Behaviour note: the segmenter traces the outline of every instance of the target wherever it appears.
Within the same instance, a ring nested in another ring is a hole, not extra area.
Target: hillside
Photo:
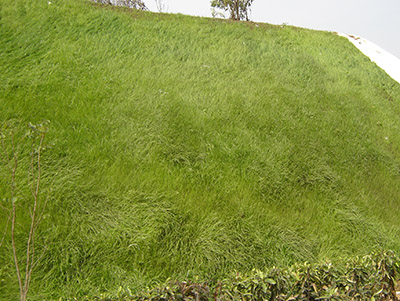
[[[218,280],[235,271],[245,271],[306,261],[313,262],[327,258],[333,261],[341,256],[365,255],[379,247],[400,252],[400,85],[390,78],[344,38],[333,34],[290,27],[131,11],[127,9],[100,6],[84,0],[0,0],[0,122],[16,118],[24,123],[50,120],[51,124],[46,140],[54,145],[43,154],[43,199],[50,189],[45,218],[37,232],[37,253],[42,256],[33,274],[30,296],[35,299],[92,295],[128,286],[135,292],[169,278]],[[0,247],[0,295],[9,300],[17,297],[18,291],[9,233]],[[21,258],[29,220],[24,201],[19,206],[16,238]],[[18,182],[21,196],[30,195],[25,183],[30,161],[21,161]],[[0,167],[0,200],[9,194],[9,172],[3,163]],[[0,232],[7,228],[8,212],[0,209]]]

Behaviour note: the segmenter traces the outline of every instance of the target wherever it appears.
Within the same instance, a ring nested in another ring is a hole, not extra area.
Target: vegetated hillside
[[[400,252],[400,86],[344,39],[334,34],[289,27],[140,12],[101,6],[82,0],[0,0],[0,120],[18,119],[26,123],[48,119],[52,123],[46,140],[55,145],[43,154],[43,199],[51,186],[46,215],[37,233],[37,254],[44,254],[33,274],[30,296],[35,299],[90,295],[124,286],[139,290],[170,277],[174,279],[189,279],[196,276],[209,281],[220,279],[236,270],[243,271],[275,265],[284,266],[297,262],[366,254],[378,247]],[[18,289],[8,234],[0,248],[0,295],[8,299],[17,297]],[[21,254],[29,221],[26,217],[18,220],[17,242]],[[8,170],[0,165],[0,194],[9,194]],[[21,171],[20,189],[24,190],[29,162],[22,161],[19,167]],[[0,230],[5,229],[8,213],[0,209]]]

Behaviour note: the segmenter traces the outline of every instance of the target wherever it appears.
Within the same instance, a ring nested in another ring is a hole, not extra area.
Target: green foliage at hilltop
[[[196,276],[211,281],[221,279],[235,270],[246,272],[275,265],[282,267],[305,261],[314,262],[327,258],[333,261],[342,256],[364,255],[379,247],[400,252],[400,86],[344,39],[331,33],[288,27],[132,11],[128,9],[107,7],[80,0],[60,1],[0,0],[0,122],[15,118],[24,123],[51,120],[51,125],[46,140],[54,146],[46,152],[42,164],[44,182],[51,186],[45,217],[38,228],[36,244],[41,258],[33,273],[30,293],[31,299],[94,295],[124,287],[137,291],[168,279],[192,279]],[[7,234],[0,248],[0,296],[11,300],[19,294],[13,263],[10,238]],[[6,168],[0,166],[0,199],[9,194]],[[19,218],[21,233],[16,233],[17,244],[22,246],[25,240],[24,219]],[[8,212],[0,209],[0,231],[6,228]],[[30,166],[28,161],[19,166],[22,173]],[[25,179],[21,176],[19,185],[23,187]]]

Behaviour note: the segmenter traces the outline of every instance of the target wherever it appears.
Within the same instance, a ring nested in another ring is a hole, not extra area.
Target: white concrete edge
[[[372,62],[373,62],[382,69],[392,78],[400,84],[400,59],[373,43],[361,37],[349,34],[337,33],[338,35],[346,38],[357,48],[365,55],[370,58]]]

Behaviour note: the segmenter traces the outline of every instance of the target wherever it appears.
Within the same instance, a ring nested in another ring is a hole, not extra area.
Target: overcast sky
[[[286,23],[292,25],[315,29],[328,30],[357,35],[367,39],[400,58],[400,0],[254,0],[250,17],[251,21],[264,22],[278,24]],[[165,11],[171,13],[180,13],[192,15],[211,17],[210,0],[161,0],[165,6]],[[152,11],[156,11],[155,0],[144,0],[147,7]]]

